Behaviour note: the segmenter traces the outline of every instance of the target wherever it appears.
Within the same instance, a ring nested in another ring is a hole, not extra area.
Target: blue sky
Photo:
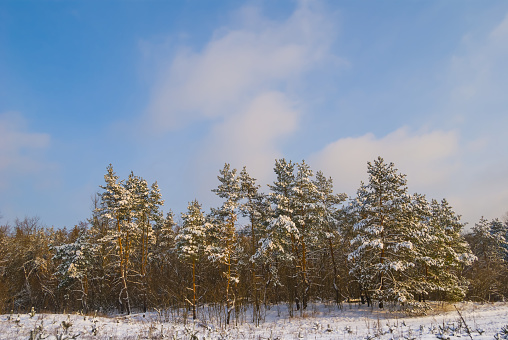
[[[0,1],[0,204],[1,224],[13,222],[16,217],[39,216],[46,226],[69,227],[90,216],[91,198],[98,190],[109,162],[123,179],[132,171],[150,182],[158,180],[165,203],[164,211],[184,212],[188,202],[196,198],[207,208],[219,203],[210,190],[217,186],[216,175],[225,162],[239,169],[245,165],[264,187],[273,180],[273,160],[283,157],[296,161],[306,160],[313,168],[333,177],[336,191],[354,195],[361,181],[367,179],[366,163],[380,155],[407,175],[410,191],[426,194],[428,198],[446,198],[466,223],[473,224],[482,216],[501,219],[508,209],[508,37],[508,1],[207,1]]]

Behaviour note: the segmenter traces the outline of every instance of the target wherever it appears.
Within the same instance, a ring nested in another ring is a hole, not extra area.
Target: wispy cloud
[[[244,8],[234,14],[231,26],[241,26],[234,28],[224,27],[216,31],[211,39],[201,51],[196,51],[183,47],[178,50],[169,67],[161,72],[162,75],[154,88],[147,113],[151,121],[161,130],[174,129],[200,119],[213,119],[237,114],[248,103],[265,91],[281,91],[285,93],[303,73],[310,70],[326,57],[334,34],[333,21],[321,10],[303,1],[289,18],[281,22],[272,21],[260,15],[259,10],[251,7]]]
[[[31,207],[29,202],[34,201],[36,196],[42,201],[47,201],[47,197],[54,186],[54,177],[52,173],[57,166],[46,158],[46,153],[52,144],[49,134],[31,131],[28,122],[19,112],[7,112],[0,115],[0,189],[2,193],[0,197],[0,214],[4,216],[6,222],[13,220],[16,216],[20,217],[24,215],[41,213],[41,207]],[[34,195],[39,189],[44,190]]]
[[[456,184],[452,195],[462,208],[465,216],[474,215],[473,224],[482,214],[488,218],[501,217],[508,209],[508,168],[506,128],[508,122],[508,69],[508,14],[489,32],[483,36],[467,34],[463,38],[461,52],[454,55],[448,75],[449,99],[443,109],[444,113],[453,117],[462,134],[469,141],[463,146],[462,169],[453,174],[453,178],[461,178],[461,184]]]
[[[161,77],[153,89],[151,98],[146,114],[151,124],[160,132],[184,129],[192,123],[203,122],[207,125],[203,133],[195,137],[199,140],[199,150],[192,160],[191,171],[186,173],[187,178],[194,188],[190,189],[206,202],[210,200],[210,189],[216,186],[216,177],[220,168],[227,162],[238,168],[246,165],[252,175],[264,184],[271,178],[274,159],[283,156],[281,148],[285,140],[298,130],[301,116],[303,112],[299,98],[300,85],[307,74],[329,62],[338,60],[330,51],[336,33],[334,16],[315,3],[302,1],[288,17],[280,21],[273,21],[263,16],[259,8],[245,7],[233,13],[229,25],[216,30],[202,49],[197,51],[180,47],[169,64],[161,73]]]
[[[21,114],[14,112],[0,114],[0,172],[5,175],[7,173],[37,173],[47,166],[40,155],[50,146],[50,136],[47,134],[28,131],[27,122]],[[6,178],[2,176],[3,183],[0,179],[0,185],[6,185]]]
[[[447,69],[441,70],[442,102],[438,104],[425,129],[402,127],[384,136],[376,136],[370,132],[360,137],[340,138],[313,155],[310,159],[316,168],[321,168],[335,178],[337,189],[353,195],[361,180],[367,180],[366,162],[374,159],[379,155],[394,163],[401,172],[407,174],[410,190],[421,192],[438,199],[444,197],[450,200],[458,213],[463,215],[465,221],[473,224],[483,215],[489,218],[501,217],[508,209],[508,167],[506,129],[508,125],[508,64],[508,15],[487,34],[477,36],[466,34],[459,47],[460,51],[451,57]]]
[[[210,168],[205,168],[200,177],[205,178],[215,179],[217,170],[225,161],[239,168],[247,166],[249,171],[262,183],[266,183],[271,178],[273,165],[276,158],[283,157],[278,147],[278,143],[297,129],[299,121],[299,113],[295,108],[295,103],[290,102],[286,96],[279,92],[266,92],[260,94],[245,105],[238,114],[228,117],[222,122],[214,126],[210,134],[205,138],[203,151],[198,158],[200,163],[211,165],[213,170],[210,174]]]
[[[475,122],[477,132],[488,126],[493,126],[492,118],[498,119],[494,127],[502,123],[508,123],[508,114],[502,114],[508,112],[508,98],[506,94],[508,78],[508,66],[506,62],[508,55],[508,14],[501,23],[485,36],[478,37],[467,34],[463,37],[461,52],[456,54],[452,57],[447,80],[450,94],[448,103],[444,109],[455,114],[457,124],[466,124]]]
[[[329,175],[335,178],[337,190],[344,190],[353,196],[361,181],[367,181],[367,161],[371,161],[381,156],[388,162],[394,162],[398,169],[409,176],[408,183],[414,188],[425,188],[441,186],[447,181],[452,173],[457,170],[459,158],[459,134],[453,131],[414,132],[405,126],[383,137],[378,138],[371,133],[355,138],[342,138],[330,144],[316,154],[311,157],[310,161],[317,169],[321,169]]]

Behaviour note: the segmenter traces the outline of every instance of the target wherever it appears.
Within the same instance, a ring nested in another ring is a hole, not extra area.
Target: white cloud
[[[508,209],[508,159],[506,155],[508,140],[505,129],[508,124],[508,57],[508,14],[500,22],[494,25],[491,31],[477,36],[469,34],[465,35],[459,50],[450,60],[449,68],[440,72],[443,85],[439,92],[444,100],[437,104],[432,127],[427,130],[412,130],[408,128],[401,128],[385,136],[376,136],[370,133],[359,137],[340,138],[312,156],[309,162],[317,169],[321,169],[335,179],[336,190],[354,195],[361,181],[367,181],[367,161],[371,161],[379,155],[394,163],[399,170],[407,175],[410,191],[424,193],[430,198],[446,198],[465,221],[472,225],[483,215],[489,219],[503,216]]]
[[[466,218],[473,224],[483,215],[488,218],[502,217],[508,209],[508,159],[505,154],[508,149],[508,139],[506,133],[508,120],[508,62],[508,14],[484,36],[476,36],[469,34],[464,37],[461,52],[453,56],[449,73],[447,74],[448,86],[448,102],[444,105],[442,112],[455,118],[455,124],[461,130],[461,134],[467,142],[462,147],[462,169],[452,175],[453,189],[450,196],[457,202]]]
[[[216,187],[218,171],[226,162],[239,169],[245,165],[252,176],[257,178],[259,184],[266,184],[271,177],[275,158],[282,157],[281,148],[286,138],[298,130],[302,111],[297,88],[309,71],[322,68],[324,64],[338,61],[329,52],[336,33],[335,24],[331,13],[319,8],[319,3],[301,1],[286,19],[274,21],[262,16],[256,7],[245,7],[232,14],[230,24],[215,31],[210,39],[200,51],[179,47],[169,63],[162,67],[161,76],[152,90],[152,94],[146,113],[149,123],[161,132],[180,129],[191,123],[206,122],[204,132],[195,136],[199,150],[189,163],[179,165],[190,170],[185,173],[189,191],[203,202],[205,206],[216,203],[209,189]],[[183,130],[191,134],[196,133],[191,129]],[[145,42],[142,48],[148,49]]]
[[[287,20],[276,22],[263,18],[255,8],[244,8],[234,15],[231,25],[215,31],[210,41],[201,49],[179,48],[162,70],[159,80],[152,90],[145,118],[162,132],[178,129],[196,121],[206,121],[206,132],[200,124],[201,135],[196,136],[199,153],[190,157],[194,161],[181,165],[188,170],[187,179],[191,178],[196,196],[202,200],[216,184],[216,176],[225,161],[235,167],[247,166],[252,175],[264,183],[271,177],[274,158],[283,156],[281,150],[285,138],[300,130],[299,122],[307,103],[301,103],[294,86],[309,72],[328,64],[332,58],[330,50],[335,37],[333,19],[327,12],[302,2]],[[450,69],[439,73],[444,83],[438,91],[445,101],[430,106],[436,108],[432,127],[427,130],[401,128],[385,136],[364,135],[359,137],[341,138],[308,158],[314,169],[323,171],[335,179],[336,190],[354,194],[361,180],[367,180],[366,163],[379,155],[392,162],[407,176],[410,190],[428,194],[432,199],[446,197],[466,220],[473,224],[482,215],[491,218],[501,216],[506,210],[508,179],[508,161],[505,156],[508,145],[504,129],[508,122],[508,63],[508,16],[486,36],[464,40],[465,48],[451,59]]]
[[[198,119],[209,119],[235,114],[260,93],[268,91],[284,91],[305,72],[319,64],[326,57],[334,35],[333,22],[322,11],[303,1],[287,20],[280,22],[274,22],[260,16],[257,10],[245,8],[237,13],[237,20],[242,27],[235,29],[223,28],[215,32],[212,38],[200,52],[182,48],[178,51],[167,70],[163,71],[160,80],[153,90],[151,100],[147,110],[150,119],[161,130],[174,129]]]
[[[321,169],[328,175],[334,177],[336,184],[336,189],[354,195],[362,180],[367,182],[367,161],[371,161],[380,156],[388,162],[394,162],[399,171],[408,175],[408,184],[413,188],[425,188],[442,186],[453,172],[457,169],[459,152],[459,135],[454,131],[438,131],[415,133],[406,128],[401,128],[379,139],[370,133],[356,138],[342,138],[330,144],[316,154],[311,157],[310,161],[316,169]]]
[[[393,162],[400,172],[407,175],[408,185],[410,192],[418,192],[439,200],[445,198],[450,202],[457,213],[463,216],[463,221],[473,225],[483,216],[489,219],[503,216],[508,209],[506,202],[508,202],[508,164],[502,154],[494,160],[488,155],[492,153],[492,146],[485,140],[464,141],[457,131],[444,131],[414,132],[406,128],[402,128],[378,139],[371,133],[355,138],[342,138],[330,144],[310,158],[310,163],[314,168],[323,170],[325,174],[334,178],[336,191],[345,192],[353,197],[361,181],[368,182],[367,161],[371,161],[380,156],[388,162]]]
[[[448,75],[449,101],[445,107],[444,112],[451,113],[458,117],[457,122],[475,124],[478,130],[488,127],[493,123],[492,119],[496,119],[496,128],[501,123],[508,123],[508,97],[505,93],[508,89],[508,65],[506,61],[508,57],[508,14],[487,36],[474,38],[468,35],[464,39],[464,52],[452,56],[450,71]]]
[[[34,207],[29,204],[36,199],[33,190],[43,188],[43,190],[54,189],[52,172],[56,166],[47,160],[45,154],[50,146],[50,135],[30,131],[26,120],[21,114],[14,112],[0,113],[0,189],[2,193],[0,197],[0,213],[3,217],[4,222],[13,221],[16,216],[41,214],[40,207]],[[45,195],[43,201],[48,202],[48,195]]]
[[[48,148],[50,143],[50,135],[43,133],[36,133],[28,131],[26,120],[18,113],[9,112],[0,115],[0,172],[5,174],[6,172],[13,173],[36,173],[45,167],[45,165],[40,156],[42,152]]]
[[[199,160],[208,164],[215,164],[219,166],[226,161],[239,168],[246,166],[251,174],[255,176],[261,183],[265,183],[271,176],[274,160],[282,156],[276,145],[285,137],[294,132],[298,125],[298,113],[291,102],[280,92],[265,92],[256,97],[249,103],[236,115],[228,117],[220,124],[216,125],[205,141],[204,153]],[[213,178],[217,175],[213,172]]]

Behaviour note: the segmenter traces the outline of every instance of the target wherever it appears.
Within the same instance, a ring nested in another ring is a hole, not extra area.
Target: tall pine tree
[[[182,214],[183,225],[179,230],[175,240],[175,248],[179,258],[190,263],[192,267],[192,300],[187,299],[187,301],[192,308],[193,315],[193,319],[197,318],[196,308],[197,304],[196,273],[196,264],[203,255],[203,252],[205,248],[206,233],[209,226],[205,221],[205,217],[197,200],[190,202],[187,209],[187,213]]]
[[[352,201],[351,211],[354,215],[353,238],[351,242],[353,249],[348,258],[353,261],[351,272],[356,278],[368,300],[372,298],[379,300],[381,305],[385,301],[405,302],[412,299],[412,295],[409,291],[405,281],[406,273],[414,266],[413,257],[414,246],[409,237],[410,232],[404,218],[409,202],[407,191],[405,175],[399,174],[393,163],[387,163],[379,156],[373,163],[368,162],[369,184],[363,184],[357,193],[356,199]]]
[[[213,227],[209,229],[210,243],[207,248],[211,260],[225,266],[224,276],[226,280],[225,298],[226,300],[226,324],[230,324],[230,316],[236,305],[236,297],[235,288],[239,281],[239,277],[236,266],[236,262],[238,247],[236,228],[238,217],[239,202],[242,197],[239,178],[236,169],[231,169],[230,164],[225,164],[224,168],[220,171],[220,175],[217,177],[220,183],[218,188],[211,190],[224,200],[221,207],[213,210]]]

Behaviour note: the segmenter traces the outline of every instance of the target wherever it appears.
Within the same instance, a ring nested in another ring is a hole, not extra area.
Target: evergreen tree
[[[109,219],[103,216],[104,209],[101,195],[97,193],[92,198],[92,216],[88,221],[90,225],[90,238],[94,245],[93,250],[94,265],[89,276],[90,286],[95,288],[89,290],[89,307],[98,309],[111,304],[110,299],[113,294],[109,279],[112,276],[111,269],[116,273],[118,269],[111,265],[110,262],[114,256],[111,256],[110,252],[116,252],[115,248],[111,247],[111,242],[106,242],[111,227]]]
[[[495,244],[498,246],[501,259],[508,263],[508,221],[503,222],[496,218],[496,219],[492,220],[490,224],[490,232],[495,240]]]
[[[268,223],[266,236],[259,241],[261,246],[258,250],[256,256],[262,259],[265,264],[269,269],[270,276],[268,281],[273,283],[274,288],[284,285],[287,290],[290,315],[293,313],[293,302],[297,302],[297,309],[299,308],[298,295],[298,274],[297,269],[299,257],[297,254],[298,250],[298,241],[300,237],[300,231],[296,226],[294,218],[295,176],[294,174],[295,164],[290,161],[288,162],[284,159],[280,159],[275,161],[274,171],[276,175],[276,179],[272,185],[269,185],[270,190],[269,199],[272,204],[273,216]],[[284,279],[280,274],[285,269],[287,269],[287,274]]]
[[[52,260],[61,261],[57,268],[57,274],[60,278],[59,288],[74,289],[75,282],[79,283],[78,291],[82,294],[79,299],[81,302],[83,311],[88,312],[89,277],[94,265],[94,256],[96,245],[91,238],[89,230],[84,226],[78,229],[78,236],[74,242],[56,246],[52,249],[56,252]]]
[[[213,219],[213,227],[209,231],[210,243],[207,248],[211,260],[226,267],[224,274],[226,281],[226,324],[229,324],[231,313],[234,309],[236,302],[235,288],[239,281],[239,277],[235,265],[238,249],[236,226],[238,215],[239,202],[242,197],[239,178],[236,169],[231,169],[229,164],[225,164],[224,168],[220,172],[220,176],[217,177],[220,183],[218,187],[212,191],[225,200],[219,209],[213,209],[212,213]]]
[[[319,193],[312,179],[313,173],[308,164],[303,161],[297,164],[297,172],[293,189],[294,193],[293,204],[293,220],[299,232],[297,243],[296,255],[298,259],[298,265],[300,280],[300,293],[303,309],[307,309],[308,295],[310,287],[308,253],[315,242],[319,240],[321,226],[318,222],[317,200]],[[297,309],[299,309],[298,302],[297,298]]]
[[[353,261],[351,272],[357,279],[368,300],[372,297],[379,300],[381,306],[383,301],[397,301],[403,303],[413,298],[405,281],[406,273],[414,266],[413,252],[414,248],[409,236],[410,232],[409,227],[403,220],[409,203],[405,175],[398,174],[393,163],[386,164],[382,158],[378,157],[373,163],[368,162],[369,183],[361,186],[357,193],[356,199],[352,201],[351,211],[354,215],[355,223],[353,227],[354,238],[350,241],[353,249],[348,258]]]
[[[508,291],[508,265],[506,261],[508,241],[506,237],[508,227],[497,219],[489,221],[483,218],[472,228],[472,232],[466,236],[472,250],[473,254],[477,257],[477,261],[471,266],[471,283],[470,294],[472,298],[480,298],[487,301],[504,299],[507,295]]]
[[[253,322],[259,325],[260,311],[260,288],[258,276],[258,262],[256,256],[258,246],[258,242],[266,233],[266,228],[265,223],[271,213],[270,206],[264,194],[259,191],[260,186],[256,184],[256,180],[249,175],[245,166],[239,174],[241,196],[246,200],[239,206],[241,214],[249,220],[250,225],[246,231],[250,235],[251,247],[249,255],[251,278],[251,296],[254,304],[253,313]]]
[[[188,204],[187,214],[182,214],[183,224],[175,238],[175,248],[179,258],[183,260],[191,263],[192,269],[192,293],[193,291],[192,301],[187,298],[187,302],[192,306],[193,315],[193,319],[197,319],[196,308],[197,301],[196,278],[196,263],[202,255],[205,247],[206,233],[209,226],[205,221],[205,218],[200,205],[196,199]]]
[[[426,246],[428,250],[431,250],[428,255],[429,258],[427,270],[427,280],[432,286],[434,291],[440,295],[439,298],[449,300],[461,300],[465,295],[467,291],[468,283],[466,279],[462,276],[462,272],[465,267],[471,265],[476,258],[471,252],[469,246],[461,234],[464,224],[460,222],[460,216],[456,215],[452,208],[444,198],[441,202],[434,200],[431,201],[430,206],[429,232],[433,236]]]
[[[119,276],[113,279],[121,286],[117,297],[121,310],[125,309],[130,315],[131,309],[131,293],[136,290],[142,293],[135,296],[141,296],[143,310],[147,310],[148,281],[147,274],[153,248],[156,240],[154,230],[154,226],[162,221],[162,214],[159,208],[164,205],[156,182],[150,188],[145,180],[131,172],[126,181],[121,181],[115,173],[111,164],[107,167],[107,173],[104,177],[106,185],[100,187],[104,190],[101,194],[101,205],[97,210],[100,217],[105,220],[107,227],[100,241],[111,251],[107,252],[112,259],[109,264]]]
[[[130,270],[130,263],[129,258],[131,241],[130,237],[132,226],[132,209],[131,192],[125,188],[122,182],[114,171],[111,163],[107,169],[107,173],[104,177],[106,185],[101,187],[104,191],[101,195],[102,205],[100,209],[101,217],[107,220],[108,228],[106,235],[100,240],[115,250],[110,253],[115,259],[110,263],[118,271],[119,275],[118,281],[120,285],[120,289],[118,295],[118,302],[122,310],[124,307],[129,315],[131,312],[131,303],[129,295],[129,289],[128,278]]]
[[[334,194],[333,189],[333,182],[332,178],[326,178],[320,170],[316,174],[314,182],[317,191],[316,206],[316,216],[317,222],[320,226],[320,230],[321,234],[319,239],[324,241],[327,245],[328,251],[328,255],[331,261],[333,273],[332,285],[335,292],[335,302],[340,306],[341,292],[341,285],[339,271],[338,267],[335,244],[339,243],[342,249],[345,247],[343,232],[340,228],[341,213],[340,204],[347,199],[347,194]]]
[[[140,287],[143,298],[143,309],[146,313],[147,307],[148,281],[147,274],[149,269],[148,267],[152,260],[154,246],[156,241],[155,226],[161,223],[163,219],[160,208],[163,204],[157,182],[153,183],[149,189],[147,182],[143,178],[135,176],[131,173],[126,184],[127,189],[130,190],[133,201],[132,213],[135,225],[133,239],[135,246],[133,250],[137,264],[136,272],[140,282]]]
[[[126,223],[124,224],[125,234],[125,250],[126,258],[125,262],[129,265],[126,275],[126,280],[131,283],[132,290],[136,290],[136,296],[142,295],[143,305],[143,310],[146,311],[146,280],[145,282],[146,266],[145,256],[150,234],[150,226],[147,222],[148,203],[149,189],[146,181],[140,177],[136,176],[131,171],[124,185],[124,188],[128,194],[129,198],[128,206],[126,208]]]
[[[402,217],[402,223],[407,226],[408,238],[412,244],[411,255],[414,260],[414,266],[407,274],[405,284],[405,289],[412,294],[412,298],[418,298],[418,303],[412,301],[408,301],[409,308],[419,309],[423,312],[427,309],[428,305],[419,303],[421,302],[425,303],[426,296],[431,292],[435,290],[433,283],[429,280],[428,269],[435,262],[432,248],[433,243],[436,238],[429,224],[430,210],[429,204],[424,195],[414,194],[409,197],[409,201]]]
[[[174,214],[171,210],[166,214],[166,217],[161,219],[159,222],[154,225],[155,239],[156,237],[155,245],[155,249],[157,249],[156,255],[158,264],[160,265],[164,262],[169,261],[169,254],[171,250],[175,247],[175,230],[176,224]]]

